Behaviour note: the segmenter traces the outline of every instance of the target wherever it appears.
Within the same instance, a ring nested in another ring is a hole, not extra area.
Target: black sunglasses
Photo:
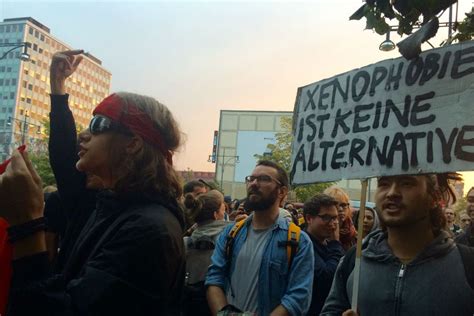
[[[121,133],[129,136],[133,135],[128,129],[106,117],[101,115],[95,115],[90,122],[89,126],[89,130],[92,135],[96,135],[107,132],[112,131]]]

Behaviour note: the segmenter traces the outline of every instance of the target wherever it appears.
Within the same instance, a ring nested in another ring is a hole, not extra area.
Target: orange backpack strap
[[[288,270],[290,270],[292,262],[297,251],[299,243],[301,232],[301,228],[291,221],[289,224],[288,231],[287,250]]]
[[[225,250],[228,264],[229,268],[230,266],[230,261],[232,257],[233,247],[235,239],[235,238],[240,230],[243,226],[247,219],[243,219],[242,221],[236,222],[230,231],[227,237]]]

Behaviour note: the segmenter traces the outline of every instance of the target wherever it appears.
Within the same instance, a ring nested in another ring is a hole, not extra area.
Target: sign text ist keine
[[[468,170],[474,170],[474,42],[467,42],[424,52],[416,59],[409,61],[403,58],[387,60],[302,87],[298,89],[294,112],[291,180],[295,184],[322,182],[344,179],[360,179],[372,176],[427,173]]]

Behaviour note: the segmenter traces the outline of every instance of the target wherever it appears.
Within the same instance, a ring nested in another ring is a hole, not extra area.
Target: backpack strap
[[[463,263],[466,276],[466,278],[472,290],[473,289],[474,291],[474,249],[473,247],[469,247],[465,245],[459,244],[457,244]]]
[[[236,222],[228,234],[225,247],[225,252],[227,260],[227,266],[230,271],[231,262],[232,258],[233,248],[235,240],[235,238],[240,230],[243,226],[247,219],[243,219],[242,221]]]
[[[292,263],[297,251],[299,243],[301,232],[301,228],[294,223],[290,221],[288,231],[287,250],[288,270],[290,270]]]

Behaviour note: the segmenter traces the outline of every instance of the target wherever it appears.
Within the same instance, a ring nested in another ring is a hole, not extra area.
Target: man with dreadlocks
[[[445,219],[440,205],[442,201],[456,200],[448,181],[461,178],[456,174],[438,174],[440,175],[398,176],[384,176],[379,178],[375,198],[379,217],[383,229],[370,235],[363,248],[361,262],[361,275],[359,287],[358,313],[365,316],[374,315],[474,315],[474,292],[472,288],[472,264],[473,252],[467,247],[457,246],[444,229]],[[353,280],[352,264],[348,263],[347,254],[338,267],[332,287],[321,315],[357,315],[355,311],[350,311]]]

